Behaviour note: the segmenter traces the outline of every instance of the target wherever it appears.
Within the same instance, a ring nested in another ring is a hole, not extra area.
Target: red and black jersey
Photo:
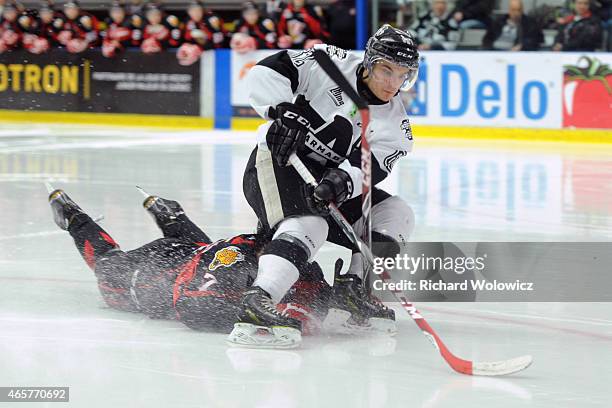
[[[107,28],[102,32],[100,33],[102,37],[104,42],[111,41],[117,41],[124,47],[128,47],[132,45],[132,24],[130,18],[125,18],[121,23],[117,23],[110,18],[106,20],[106,24]]]
[[[232,238],[218,241],[201,247],[193,257],[181,266],[174,282],[172,294],[175,307],[180,297],[193,297],[212,296],[234,301],[238,301],[243,290],[251,284],[257,273],[257,258],[256,254],[257,242],[257,235],[240,235]]]
[[[180,45],[182,36],[180,22],[176,16],[172,15],[169,15],[164,17],[164,18],[160,24],[151,24],[145,23],[143,31],[143,40],[153,38],[159,42],[163,48],[172,47],[177,47]]]
[[[58,36],[59,32],[63,29],[64,25],[64,19],[60,13],[54,13],[53,19],[49,22],[44,22],[42,19],[38,18],[35,26],[33,30],[28,33],[47,39],[51,45],[55,45],[59,44],[58,40]]]
[[[256,23],[252,25],[247,22],[244,18],[241,18],[235,22],[235,26],[234,33],[243,33],[256,39],[258,49],[273,49],[278,48],[276,44],[277,40],[276,28],[274,22],[268,18],[260,17]]]
[[[95,46],[99,42],[98,27],[98,21],[94,16],[86,12],[81,11],[79,15],[73,21],[64,16],[61,17],[63,21],[63,25],[60,32],[68,32],[72,33],[72,39],[79,39],[86,40],[90,46]]]
[[[289,4],[282,12],[278,25],[278,36],[288,35],[292,37],[294,46],[301,46],[309,39],[319,39],[323,41],[327,40],[329,36],[325,26],[323,15],[321,8],[317,6],[305,5],[300,9],[296,9],[293,4]]]
[[[11,31],[20,34],[23,32],[21,25],[19,23],[19,18],[14,21],[10,21],[0,17],[0,33],[3,33],[7,31]]]
[[[143,38],[144,33],[144,29],[146,22],[142,16],[138,14],[133,14],[125,19],[130,21],[131,33],[131,46],[136,47],[140,46]]]
[[[185,25],[184,38],[185,42],[199,45],[205,50],[219,48],[225,48],[227,45],[227,34],[223,28],[223,21],[217,16],[211,12],[207,12],[201,21],[197,21],[190,19]]]
[[[20,22],[24,17],[29,18],[26,16],[22,16],[15,19],[17,20],[11,21],[0,17],[0,41],[1,43],[0,48],[3,51],[9,49],[15,49],[20,47],[22,38],[24,33],[24,30]]]

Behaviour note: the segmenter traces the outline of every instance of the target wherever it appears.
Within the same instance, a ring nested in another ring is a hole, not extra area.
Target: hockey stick
[[[390,291],[438,351],[452,369],[463,374],[485,376],[496,376],[514,373],[526,369],[532,362],[532,356],[528,355],[506,360],[491,362],[475,362],[459,358],[450,351],[412,303],[408,301],[403,292],[395,289]],[[329,208],[331,216],[338,224],[349,239],[360,251],[367,249],[367,252],[362,252],[365,260],[370,263],[370,269],[374,263],[372,253],[359,239],[348,222],[340,212],[335,204],[330,203]],[[289,161],[307,184],[316,187],[317,183],[312,175],[295,153],[290,156]],[[384,283],[391,282],[391,276],[384,270],[380,276]]]
[[[361,115],[361,168],[363,176],[362,181],[362,214],[364,221],[364,228],[361,239],[371,253],[371,162],[372,162],[370,145],[367,138],[370,120],[369,109],[368,105],[365,99],[361,97],[331,59],[327,53],[319,49],[314,49],[313,54],[314,58],[321,67],[327,74],[353,102],[357,107]],[[369,269],[366,269],[366,282],[369,275]]]

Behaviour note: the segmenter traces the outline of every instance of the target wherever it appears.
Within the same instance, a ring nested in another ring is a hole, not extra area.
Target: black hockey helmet
[[[413,86],[418,74],[419,60],[419,55],[416,41],[411,33],[395,28],[385,23],[368,41],[365,48],[364,62],[364,67],[371,72],[374,64],[382,59],[392,63],[411,70],[401,89],[406,90]]]

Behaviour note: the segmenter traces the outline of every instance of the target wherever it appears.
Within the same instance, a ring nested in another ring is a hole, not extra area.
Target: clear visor
[[[386,65],[380,64],[381,60],[377,61],[374,61],[371,68],[372,76],[375,80],[388,83],[402,91],[408,91],[415,83],[418,76],[418,68],[408,68],[408,72],[397,73]],[[406,69],[402,67],[402,72]]]

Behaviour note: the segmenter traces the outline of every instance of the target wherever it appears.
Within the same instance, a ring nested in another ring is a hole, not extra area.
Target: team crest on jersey
[[[233,246],[229,246],[216,252],[213,259],[209,265],[208,270],[213,271],[221,267],[228,267],[238,262],[244,261],[245,258],[243,253],[237,247]]]
[[[327,91],[328,97],[329,95],[336,106],[340,106],[344,105],[344,102],[342,96],[342,91],[340,87],[336,87]]]
[[[410,123],[408,119],[403,119],[405,120],[402,120],[400,127],[403,132],[408,140],[413,140],[412,132]]]
[[[330,57],[335,57],[339,59],[345,59],[348,55],[346,50],[343,49],[336,46],[331,45],[327,45],[326,50],[327,48],[327,52]]]

